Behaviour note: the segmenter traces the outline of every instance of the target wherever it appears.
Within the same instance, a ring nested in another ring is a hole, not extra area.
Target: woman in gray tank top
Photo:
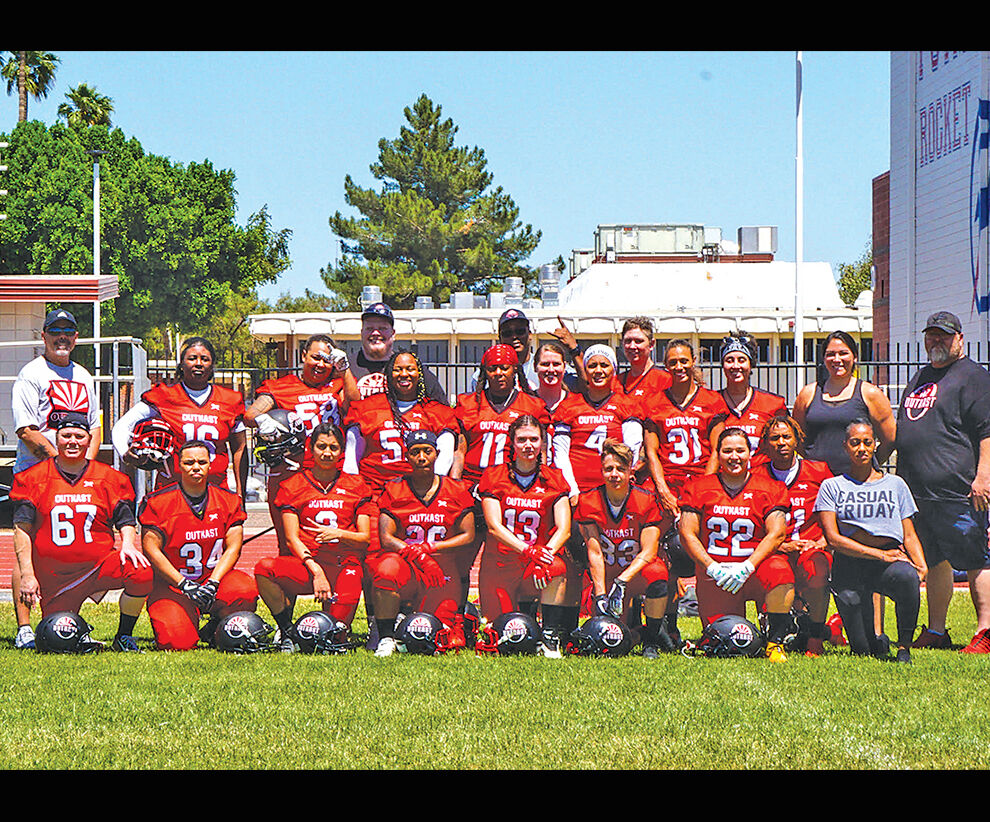
[[[910,662],[910,651],[920,606],[920,583],[928,571],[911,517],[918,510],[903,478],[877,470],[873,461],[877,445],[872,424],[864,419],[851,422],[846,431],[845,447],[851,466],[846,474],[825,479],[821,484],[815,505],[827,543],[833,552],[831,586],[852,653],[859,655],[873,654],[884,659],[889,650],[880,644],[874,630],[874,593],[879,593],[894,600],[897,626],[897,662]]]
[[[878,441],[876,456],[881,465],[893,451],[896,432],[896,422],[889,400],[879,388],[855,375],[858,358],[858,345],[850,335],[841,331],[835,331],[826,338],[821,357],[827,373],[826,379],[803,387],[795,401],[793,415],[805,432],[806,438],[804,455],[810,459],[826,462],[836,476],[849,470],[850,464],[845,448],[845,429],[854,419],[868,419],[873,425]]]

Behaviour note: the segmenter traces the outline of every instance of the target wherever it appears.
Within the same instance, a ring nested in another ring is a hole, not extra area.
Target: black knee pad
[[[668,582],[667,580],[656,580],[648,585],[646,589],[645,595],[647,599],[658,599],[667,597],[669,589]]]

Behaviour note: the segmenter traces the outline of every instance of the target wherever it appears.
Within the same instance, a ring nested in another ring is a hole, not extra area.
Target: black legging
[[[874,615],[873,593],[877,592],[894,600],[897,627],[898,645],[910,647],[916,627],[920,608],[920,580],[916,569],[908,562],[900,561],[889,563],[878,560],[849,556],[835,551],[830,585],[853,654],[865,655],[873,653]]]

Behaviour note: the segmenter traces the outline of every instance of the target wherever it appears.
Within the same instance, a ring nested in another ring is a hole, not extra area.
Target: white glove
[[[706,573],[719,587],[724,587],[723,584],[729,572],[727,564],[719,563],[714,563],[708,566]]]
[[[285,433],[289,431],[284,425],[278,422],[267,413],[263,413],[256,416],[255,421],[259,434],[263,437],[272,437],[280,433]]]
[[[735,563],[729,570],[727,575],[720,586],[729,593],[736,594],[743,586],[751,574],[756,570],[749,560],[739,563]]]
[[[342,373],[349,368],[348,356],[344,350],[336,348],[331,348],[330,353],[330,362],[335,372]]]

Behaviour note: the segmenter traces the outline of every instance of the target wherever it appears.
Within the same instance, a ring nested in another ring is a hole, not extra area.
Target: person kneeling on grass
[[[474,500],[464,483],[436,474],[434,468],[439,454],[436,434],[428,430],[407,431],[404,441],[407,460],[413,469],[411,473],[387,482],[378,501],[380,551],[368,555],[367,564],[372,576],[372,596],[380,639],[376,651],[378,657],[390,656],[396,649],[395,621],[402,603],[406,603],[412,611],[436,615],[447,631],[449,650],[466,647],[464,606],[467,596],[458,567],[463,554],[474,549]]]
[[[717,473],[693,478],[685,484],[681,498],[681,515],[678,525],[681,544],[697,566],[697,596],[700,616],[706,627],[723,614],[745,617],[746,602],[752,600],[767,613],[769,627],[766,656],[773,662],[786,661],[783,643],[793,624],[790,612],[794,597],[794,574],[786,557],[776,552],[785,537],[786,514],[790,506],[785,484],[768,477],[750,472],[750,446],[746,431],[733,427],[723,430],[716,441]]]
[[[850,464],[848,473],[823,480],[815,505],[825,537],[834,554],[831,587],[853,654],[888,658],[889,650],[875,635],[873,593],[878,592],[894,600],[898,637],[897,662],[910,663],[910,648],[920,609],[920,583],[928,572],[924,556],[911,518],[918,509],[904,480],[898,476],[884,473],[874,467],[874,457],[878,444],[871,421],[862,418],[847,425],[845,445]]]
[[[146,497],[140,507],[138,519],[142,526],[142,546],[155,571],[155,583],[148,600],[148,611],[157,645],[162,650],[190,650],[201,640],[211,642],[219,620],[233,612],[255,610],[259,593],[252,576],[234,568],[240,555],[246,516],[238,495],[208,481],[212,444],[191,439],[180,446],[177,453],[178,481]],[[208,616],[209,620],[201,631],[199,627],[200,616]]]
[[[149,562],[138,547],[134,513],[135,497],[129,478],[103,463],[85,458],[92,437],[86,416],[68,412],[56,423],[56,456],[15,474],[10,496],[14,504],[14,545],[21,576],[21,600],[29,607],[40,601],[42,616],[64,611],[78,614],[82,603],[91,596],[97,603],[108,590],[124,589],[119,601],[120,615],[117,633],[110,648],[117,651],[140,651],[131,634],[152,586],[153,573]],[[121,543],[119,550],[115,548],[114,527],[120,531]]]
[[[297,650],[289,631],[293,623],[291,602],[300,595],[312,595],[325,613],[350,628],[361,597],[366,555],[370,541],[372,493],[360,476],[342,473],[341,468],[344,452],[344,434],[333,423],[320,423],[314,429],[308,441],[314,464],[295,473],[281,483],[274,503],[281,514],[287,544],[293,556],[279,556],[262,559],[255,565],[255,577],[260,595],[270,611],[280,631],[280,651],[291,653]]]

